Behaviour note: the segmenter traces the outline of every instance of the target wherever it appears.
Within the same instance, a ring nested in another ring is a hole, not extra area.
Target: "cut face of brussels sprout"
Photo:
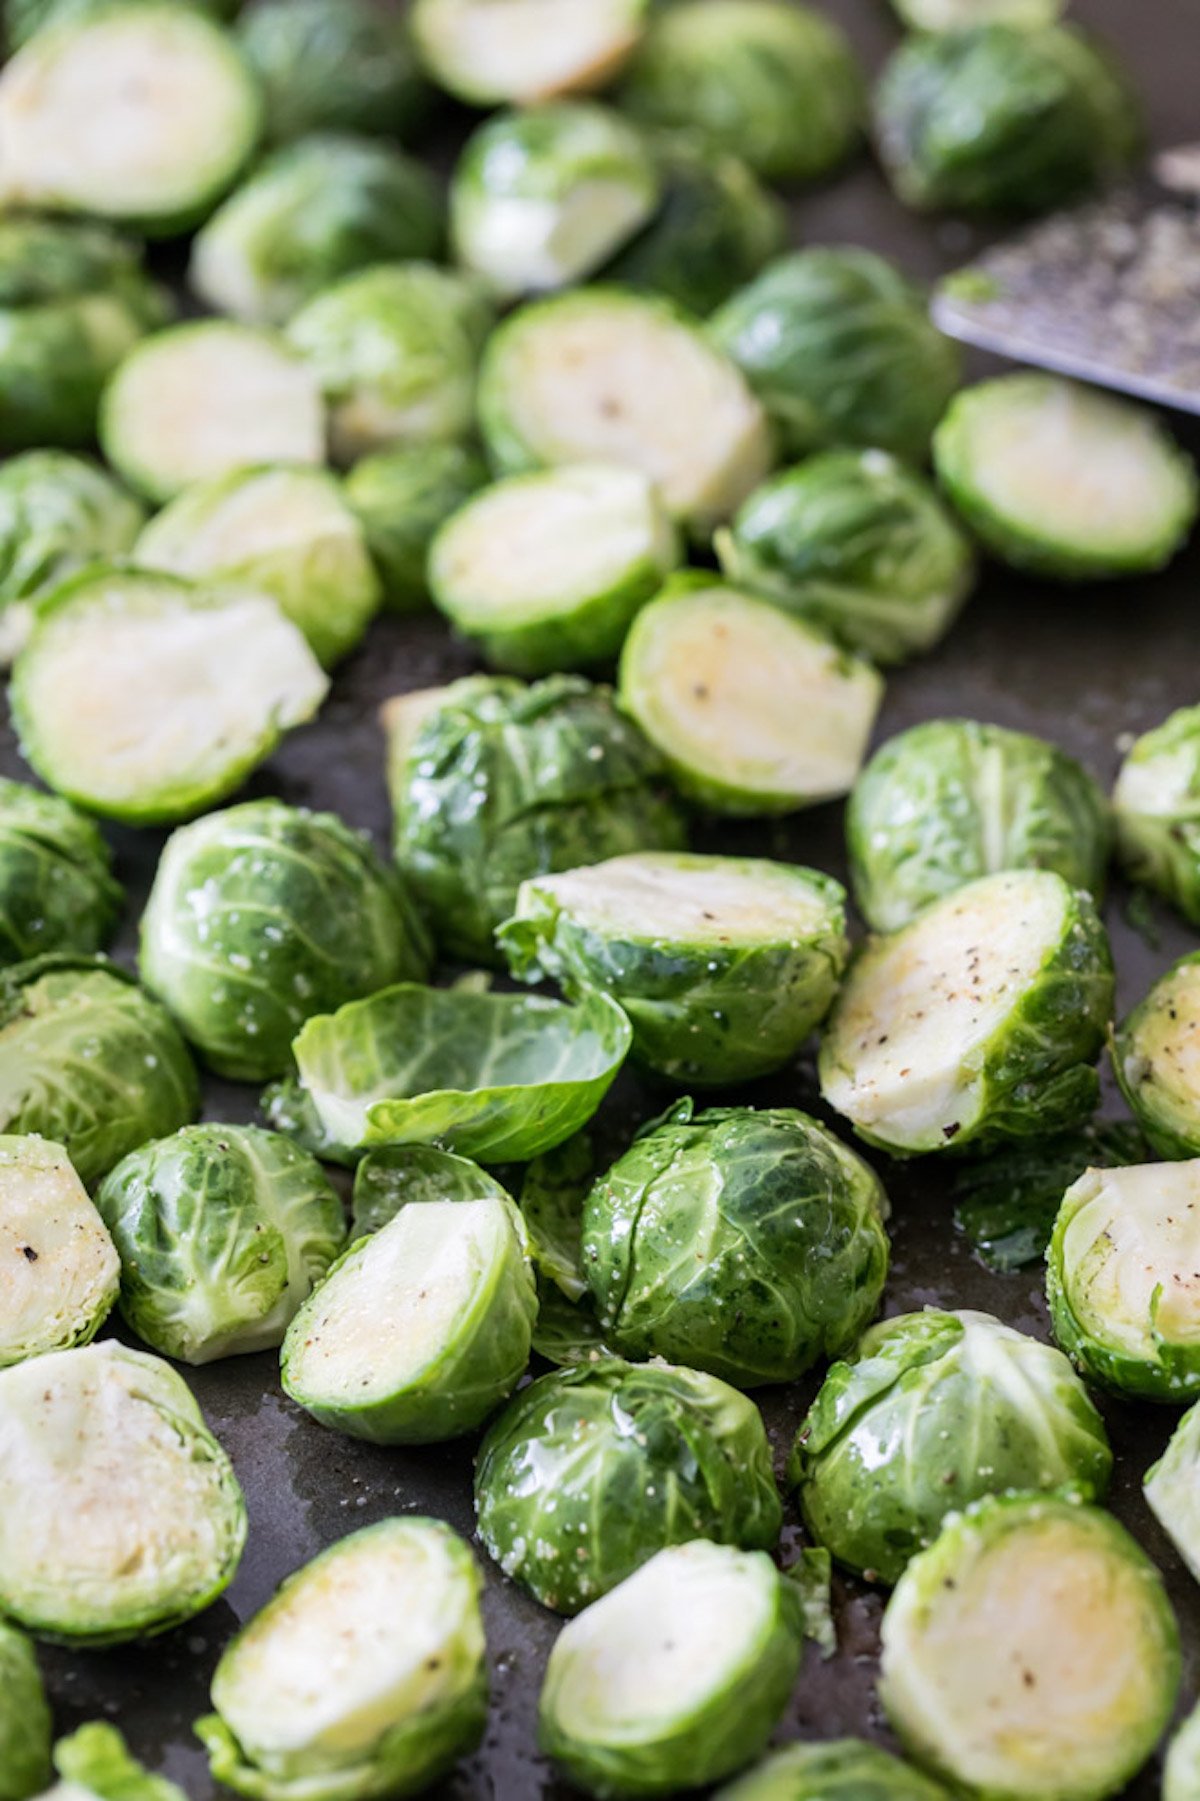
[[[1111,840],[1109,812],[1105,796],[1089,773],[1057,746],[1033,736],[970,720],[929,720],[891,739],[874,755],[855,786],[847,811],[847,834],[856,901],[869,923],[878,931],[893,931],[909,923],[927,905],[979,878],[1008,869],[1048,868],[1072,885],[1102,895]]]
[[[716,1801],[946,1801],[946,1792],[936,1783],[874,1744],[855,1739],[843,1739],[817,1743],[793,1743],[767,1757],[760,1765],[720,1791]]]
[[[910,1563],[884,1615],[880,1696],[893,1726],[914,1756],[959,1788],[1005,1801],[1096,1801],[1119,1790],[1149,1756],[1173,1710],[1180,1670],[1178,1630],[1157,1571],[1121,1526],[1105,1513],[1065,1498],[996,1497],[951,1520],[933,1545]]]
[[[111,1342],[29,1360],[0,1372],[0,1606],[12,1619],[48,1639],[83,1645],[112,1644],[166,1630],[201,1611],[224,1590],[236,1570],[247,1531],[244,1504],[233,1470],[182,1379],[163,1362]]]
[[[658,1795],[718,1780],[762,1752],[788,1698],[800,1666],[803,1636],[798,1595],[765,1554],[699,1541],[661,1550],[638,1571],[564,1627],[551,1653],[539,1704],[539,1746],[589,1793],[601,1795]]]
[[[337,1795],[345,1800],[421,1792],[481,1738],[488,1705],[479,1573],[470,1549],[442,1521],[393,1517],[341,1540],[294,1574],[224,1651],[210,1691],[216,1712],[197,1724],[218,1781],[256,1801],[300,1801],[304,1797]]]
[[[13,678],[12,705],[25,754],[43,781],[94,812],[136,824],[170,823],[223,799],[273,751],[286,730],[314,716],[329,685],[300,633],[266,597],[245,590],[201,587],[167,575],[96,565],[56,592],[53,607],[45,607]]]
[[[354,1238],[375,1233],[411,1203],[452,1202],[484,1198],[509,1199],[504,1187],[472,1161],[424,1144],[381,1148],[364,1156],[355,1174],[352,1205]]]
[[[1172,1434],[1162,1457],[1147,1471],[1144,1482],[1144,1492],[1147,1503],[1196,1578],[1200,1582],[1200,1406],[1193,1406],[1182,1418]]]
[[[149,1774],[129,1752],[119,1730],[106,1723],[95,1722],[84,1725],[53,1747],[53,1763],[60,1780],[47,1794],[46,1801],[188,1801],[182,1790],[165,1777]]]
[[[717,812],[750,815],[788,812],[848,793],[860,768],[883,693],[883,679],[868,665],[841,652],[828,638],[775,606],[704,576],[679,576],[635,619],[620,659],[620,701],[666,759],[676,786],[687,796]]]
[[[418,71],[404,14],[374,5],[371,0],[260,0],[242,9],[237,26],[238,41],[266,96],[266,136],[274,143],[325,130],[363,132],[386,137],[407,137],[426,112],[426,87]]]
[[[662,1548],[702,1537],[756,1551],[775,1548],[782,1513],[763,1421],[752,1401],[714,1377],[657,1362],[638,1366],[604,1357],[539,1378],[519,1394],[490,1429],[476,1461],[475,1497],[480,1539],[506,1574],[524,1585],[543,1605],[570,1615],[612,1589]]]
[[[1169,561],[1187,537],[1198,511],[1195,467],[1149,410],[1054,376],[1023,372],[971,387],[953,401],[934,439],[937,472],[950,497],[991,552],[1018,567],[1065,580],[1091,580],[1159,569]]]
[[[362,526],[383,587],[385,607],[404,613],[421,609],[428,602],[427,563],[429,548],[441,525],[489,481],[489,471],[482,457],[470,447],[449,444],[401,447],[363,458],[346,476],[342,492]]]
[[[619,70],[639,40],[648,0],[416,0],[411,16],[417,48],[429,72],[440,86],[470,104],[488,106],[509,102],[527,106],[604,86]]]
[[[934,903],[900,932],[870,941],[848,976],[826,1029],[820,1056],[821,1094],[867,1141],[902,1156],[1003,1139],[1037,1137],[1078,1125],[1095,1109],[1099,1079],[1091,1066],[1102,1044],[1114,997],[1112,961],[1103,927],[1088,896],[1050,872],[1019,871],[983,878]]]
[[[289,468],[238,471],[188,488],[158,514],[140,535],[134,554],[139,565],[188,577],[226,582],[270,596],[306,637],[318,659],[328,667],[355,648],[378,607],[381,594],[361,527],[334,478],[323,471]]]
[[[1200,1704],[1187,1717],[1169,1745],[1163,1768],[1162,1793],[1163,1801],[1195,1801],[1200,1792]]]
[[[122,891],[110,874],[111,854],[95,825],[65,802],[18,782],[0,779],[0,963],[18,963],[45,952],[72,950],[85,953],[99,950],[108,940],[121,907]]]
[[[1089,1379],[1130,1395],[1179,1403],[1200,1396],[1200,1217],[1200,1161],[1152,1164],[1086,1172],[1065,1194],[1048,1253],[1048,1289],[1053,1325],[1058,1340]]]
[[[307,1022],[293,1045],[299,1075],[329,1133],[339,1143],[363,1146],[434,1142],[485,1162],[524,1161],[566,1139],[592,1116],[626,1056],[632,1033],[622,1010],[604,994],[589,995],[576,1008],[542,997],[427,988],[412,983],[395,986]]]
[[[490,664],[530,676],[612,661],[619,650],[631,620],[681,558],[677,535],[650,482],[635,469],[618,465],[582,464],[511,478],[486,489],[446,523],[433,543],[427,571],[434,602],[463,635],[477,643]]]
[[[40,1794],[50,1783],[51,1767],[50,1752],[52,1721],[33,1647],[29,1640],[16,1629],[0,1622],[0,1801],[27,1801],[28,1797]]]
[[[1197,802],[1200,797],[1200,707],[1182,708],[1136,741],[1120,770],[1112,796],[1118,853],[1130,877],[1160,893],[1193,923],[1200,923],[1200,826],[1197,821]]]
[[[201,217],[228,188],[254,148],[262,119],[257,85],[227,36],[196,9],[150,0],[113,0],[109,4],[66,14],[32,39],[8,62],[0,82],[0,187],[7,204],[82,213],[129,222],[148,232],[177,232]]]
[[[651,1067],[680,1080],[708,1083],[749,1080],[786,1064],[829,1008],[848,955],[842,888],[818,872],[762,860],[645,852],[522,884],[515,917],[500,929],[499,940],[513,974],[526,981],[549,975],[575,997],[590,987],[601,988],[619,1002],[634,1028],[633,1054]]]
[[[734,365],[707,343],[693,322],[667,302],[610,289],[589,289],[523,308],[493,335],[484,357],[479,390],[480,425],[495,466],[510,473],[548,465],[594,460],[629,463],[655,482],[670,513],[701,532],[729,514],[766,475],[772,458],[765,416]]]
[[[472,1431],[512,1392],[528,1364],[537,1299],[519,1214],[505,1195],[485,1194],[477,1198],[407,1201],[389,1222],[354,1244],[297,1314],[283,1343],[282,1376],[284,1391],[323,1424],[379,1443],[433,1443]]]
[[[927,1310],[891,1319],[866,1333],[849,1361],[833,1365],[798,1435],[789,1465],[807,1527],[840,1561],[874,1580],[895,1583],[911,1556],[934,1540],[947,1515],[993,1492],[1069,1489],[1090,1500],[1103,1497],[1113,1465],[1104,1426],[1079,1379],[1062,1353],[1002,1324],[987,1313]]]
[[[120,1260],[103,1222],[61,1146],[33,1136],[0,1138],[0,1367],[90,1341],[106,1319],[115,1300],[120,1276]],[[0,1755],[0,1796],[3,1792],[3,1759]]]
[[[156,503],[166,502],[194,482],[209,480],[252,465],[275,463],[320,464],[324,459],[324,420],[320,396],[310,371],[275,335],[231,322],[205,320],[155,334],[121,365],[105,393],[99,428],[104,453],[131,485]]]
[[[1120,1027],[1113,1043],[1113,1064],[1122,1091],[1150,1143],[1165,1158],[1200,1157],[1200,953],[1193,953],[1168,971]]]

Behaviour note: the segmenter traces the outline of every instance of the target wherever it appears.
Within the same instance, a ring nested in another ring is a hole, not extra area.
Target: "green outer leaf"
[[[837,1633],[832,1610],[832,1562],[829,1551],[822,1547],[802,1547],[796,1561],[783,1570],[783,1575],[796,1586],[801,1599],[805,1637],[816,1643],[824,1661],[832,1658],[837,1653]]]
[[[793,1743],[771,1754],[759,1765],[720,1791],[713,1801],[947,1801],[947,1792],[939,1784],[875,1744],[855,1739],[840,1739],[815,1743]]]
[[[123,890],[111,875],[111,852],[94,823],[61,798],[0,777],[0,963],[18,963],[47,952],[67,951],[87,954],[98,951],[110,936],[123,903]]]
[[[370,5],[370,0],[263,0],[243,10],[236,28],[241,47],[265,90],[268,141],[287,141],[315,131],[342,130],[407,138],[425,115],[429,90],[419,74],[404,17]]]
[[[543,1154],[527,1165],[518,1204],[530,1235],[531,1256],[538,1275],[551,1283],[569,1303],[580,1303],[588,1291],[582,1264],[582,1210],[595,1173],[595,1157],[591,1136],[584,1130],[553,1150]]]
[[[1162,1455],[1146,1472],[1142,1486],[1146,1502],[1195,1578],[1200,1583],[1200,1403],[1191,1407],[1178,1422]]]
[[[1162,1785],[1162,1801],[1196,1801],[1200,1794],[1200,1703],[1187,1716],[1168,1746],[1164,1765]]]
[[[264,1088],[259,1100],[259,1109],[269,1128],[287,1136],[301,1148],[322,1161],[354,1170],[364,1155],[364,1151],[339,1144],[328,1135],[310,1098],[295,1076],[289,1076]]]
[[[384,607],[404,614],[423,609],[429,602],[426,570],[429,547],[440,526],[491,479],[484,458],[470,446],[451,445],[398,446],[361,459],[345,477],[342,492],[361,523],[384,588]]]
[[[971,1161],[957,1168],[951,1191],[957,1199],[954,1225],[968,1237],[976,1254],[988,1269],[1007,1274],[1043,1259],[1065,1191],[1089,1168],[1119,1167],[1148,1161],[1149,1148],[1139,1129],[1131,1123],[1094,1121],[1077,1131],[1027,1143],[1019,1141],[997,1150],[981,1161]]]
[[[92,561],[117,559],[130,551],[146,518],[140,502],[93,460],[66,451],[39,449],[12,458],[0,467],[0,604],[7,610],[0,626],[0,643],[11,655],[21,648],[27,634],[12,603],[35,600]],[[33,607],[27,607],[28,623],[32,623]]]
[[[1200,706],[1178,709],[1160,724],[1137,739],[1121,767],[1113,794],[1118,857],[1130,878],[1162,895],[1191,923],[1200,927]]]
[[[539,1271],[537,1275],[538,1313],[532,1336],[533,1351],[547,1362],[559,1368],[570,1368],[614,1355],[603,1342],[598,1321],[588,1296],[572,1303],[558,1285]]]
[[[0,1801],[26,1801],[49,1787],[51,1771],[50,1752],[52,1721],[32,1643],[19,1630],[0,1621]]]
[[[472,1161],[421,1143],[378,1148],[366,1154],[358,1165],[353,1188],[352,1205],[353,1239],[370,1235],[389,1223],[404,1206],[417,1202],[473,1200],[490,1196],[510,1199],[502,1185]]]
[[[148,1773],[130,1754],[119,1731],[107,1722],[92,1722],[81,1727],[54,1747],[54,1765],[62,1782],[100,1801],[187,1801],[183,1791],[165,1777]]]
[[[1200,1093],[1190,1087],[1187,1047],[1198,1022],[1197,1006],[1200,1001],[1200,978],[1191,975],[1200,962],[1200,951],[1179,959],[1152,987],[1146,996],[1117,1029],[1111,1044],[1112,1066],[1124,1097],[1151,1145],[1165,1159],[1185,1159],[1200,1156]]]

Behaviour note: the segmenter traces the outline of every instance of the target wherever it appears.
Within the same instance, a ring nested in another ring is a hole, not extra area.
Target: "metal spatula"
[[[1163,153],[1146,175],[1112,195],[1074,211],[1058,214],[992,249],[941,283],[932,302],[933,317],[946,334],[1020,362],[1038,365],[1180,409],[1200,413],[1200,144]]]

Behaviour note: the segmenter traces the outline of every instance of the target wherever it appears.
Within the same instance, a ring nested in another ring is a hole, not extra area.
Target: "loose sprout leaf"
[[[373,1150],[363,1157],[356,1170],[352,1202],[353,1237],[357,1238],[374,1233],[390,1222],[403,1207],[416,1202],[463,1201],[492,1197],[506,1199],[508,1194],[501,1184],[472,1161],[426,1144],[407,1144]]]
[[[528,106],[607,85],[639,42],[650,0],[416,0],[411,17],[416,46],[430,74],[442,87],[470,105],[489,106],[507,102]]]
[[[1181,708],[1135,741],[1120,769],[1112,795],[1118,855],[1131,879],[1165,898],[1194,925],[1200,920],[1200,707]]]
[[[875,1744],[855,1739],[841,1739],[814,1743],[792,1743],[774,1752],[742,1777],[720,1790],[716,1801],[946,1801],[947,1791],[927,1776]]]
[[[1200,1406],[1193,1406],[1182,1417],[1172,1433],[1163,1454],[1146,1473],[1143,1486],[1146,1502],[1170,1538],[1194,1577],[1200,1583]]]
[[[36,1136],[0,1137],[0,1293],[0,1368],[28,1358],[90,1342],[105,1321],[115,1301],[121,1273],[117,1250],[62,1146]]]
[[[832,1610],[832,1560],[828,1551],[822,1547],[802,1547],[796,1561],[784,1570],[784,1577],[795,1585],[801,1600],[805,1636],[817,1644],[823,1659],[827,1660],[837,1653],[837,1635]]]
[[[1029,1144],[1012,1144],[956,1170],[951,1191],[957,1201],[953,1220],[982,1262],[997,1273],[1011,1273],[1043,1259],[1065,1191],[1089,1168],[1106,1168],[1145,1162],[1149,1149],[1139,1129],[1132,1125],[1101,1121],[1077,1131]]]
[[[85,1796],[97,1801],[187,1801],[184,1792],[164,1776],[150,1774],[129,1752],[119,1731],[109,1723],[93,1722],[81,1727],[55,1745],[52,1759],[61,1782],[50,1794],[63,1801]]]
[[[52,1720],[32,1642],[14,1627],[0,1621],[0,1794],[4,1801],[25,1801],[30,1795],[38,1795],[49,1785],[51,1769],[50,1754]]]
[[[568,1368],[610,1357],[613,1351],[604,1344],[594,1309],[586,1296],[577,1301],[571,1301],[556,1282],[539,1274],[537,1278],[538,1312],[532,1336],[532,1349],[555,1367]]]
[[[532,1161],[525,1172],[518,1203],[530,1235],[531,1256],[540,1277],[552,1283],[570,1303],[579,1303],[588,1291],[582,1264],[582,1210],[595,1173],[595,1157],[591,1137],[585,1130]]]
[[[294,1075],[290,1075],[266,1087],[260,1097],[259,1106],[261,1114],[270,1128],[289,1137],[299,1146],[322,1161],[354,1169],[364,1156],[363,1150],[340,1144],[328,1134],[310,1097]]]
[[[349,131],[408,139],[427,111],[427,88],[417,68],[405,16],[376,6],[369,0],[259,0],[241,10],[236,37],[265,95],[267,140],[285,143],[315,131]]]

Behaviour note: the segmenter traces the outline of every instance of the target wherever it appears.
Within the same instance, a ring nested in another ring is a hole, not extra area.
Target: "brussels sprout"
[[[340,1540],[294,1574],[225,1649],[211,1683],[213,1714],[196,1723],[217,1781],[254,1801],[295,1801],[334,1794],[346,1801],[421,1793],[479,1741],[486,1721],[488,1685],[479,1570],[468,1546],[440,1519],[389,1518]]]
[[[721,568],[732,583],[771,600],[829,632],[841,644],[882,664],[896,663],[933,648],[949,630],[974,584],[975,562],[971,547],[927,482],[882,451],[829,451],[772,478],[743,504],[730,527],[715,534]]]
[[[0,74],[0,197],[5,205],[89,214],[130,224],[147,234],[171,235],[197,224],[229,188],[255,148],[263,118],[258,86],[228,36],[199,9],[165,0],[112,0],[61,13],[18,50]]]
[[[1163,1801],[1196,1801],[1200,1793],[1200,1705],[1197,1705],[1188,1715],[1170,1743],[1164,1763],[1161,1793]]]
[[[160,1633],[194,1616],[222,1593],[236,1572],[246,1534],[245,1506],[233,1470],[182,1378],[164,1362],[112,1342],[53,1353],[0,1372],[0,1611],[41,1637],[73,1645],[107,1645]]]
[[[7,1272],[3,1282],[4,1307],[0,1322],[0,1368],[46,1353],[89,1343],[108,1316],[117,1296],[121,1268],[116,1248],[62,1146],[35,1136],[0,1137],[0,1257]],[[0,1801],[10,1801],[4,1791],[3,1723],[0,1719]],[[0,1668],[3,1664],[3,1639],[0,1635]]]
[[[610,663],[619,651],[633,617],[682,559],[678,536],[651,482],[636,470],[618,464],[583,463],[507,478],[475,496],[441,528],[430,549],[427,580],[436,605],[493,666],[530,676]]]
[[[901,201],[915,208],[1035,214],[1075,199],[1127,168],[1140,146],[1141,131],[1135,102],[1116,63],[1088,37],[1071,27],[1052,25],[1030,30],[1011,23],[991,23],[973,29],[914,37],[902,44],[886,68],[876,94],[875,123],[879,152]]]
[[[11,690],[13,716],[26,758],[46,783],[93,812],[134,824],[169,824],[225,799],[275,749],[285,732],[315,715],[329,685],[302,636],[269,599],[249,590],[199,586],[173,576],[95,564],[61,587],[42,607],[30,642],[18,660]]]
[[[259,468],[237,470],[188,487],[164,508],[140,534],[134,553],[138,565],[196,579],[226,583],[268,595],[303,633],[321,664],[329,668],[357,646],[381,601],[381,589],[371,561],[364,532],[333,475],[311,468]]]
[[[758,172],[772,179],[801,180],[823,175],[843,161],[860,138],[865,88],[852,49],[840,29],[814,9],[777,0],[682,0],[655,13],[620,90],[622,102],[642,123],[693,132],[716,149],[735,152]]]
[[[1153,1148],[1164,1158],[1191,1158],[1200,1156],[1200,1064],[1196,1061],[1200,1039],[1200,952],[1181,958],[1156,984],[1118,1029],[1112,1047],[1113,1067],[1125,1098]]]
[[[696,321],[665,300],[611,288],[590,288],[524,306],[493,334],[483,359],[479,393],[480,425],[493,462],[502,474],[588,460],[626,462],[656,482],[668,511],[701,534],[729,515],[767,474],[773,453],[765,415],[734,364],[704,339]]]
[[[488,106],[509,102],[531,105],[603,86],[620,70],[640,38],[650,0],[414,0],[412,26],[417,49],[432,77],[445,89],[467,103]]]
[[[156,333],[124,360],[108,385],[101,408],[98,432],[106,455],[130,486],[156,503],[168,501],[191,484],[223,476],[249,466],[274,463],[321,464],[324,460],[324,412],[315,379],[302,361],[273,333],[226,321],[201,320]]]
[[[853,1342],[877,1309],[888,1269],[887,1197],[870,1167],[815,1121],[794,1110],[713,1109],[696,1114],[684,1100],[661,1121],[645,1129],[587,1196],[583,1219],[583,1264],[604,1338],[626,1357],[672,1357],[744,1387],[794,1380],[822,1356],[839,1354]]]
[[[738,1780],[722,1789],[714,1801],[948,1801],[944,1788],[878,1746],[858,1739],[840,1739],[817,1743],[793,1743],[776,1752]]]
[[[794,459],[830,445],[880,448],[918,463],[926,460],[933,431],[960,380],[961,353],[931,322],[922,294],[891,263],[869,251],[852,247],[815,247],[780,258],[719,310],[709,325],[712,339],[739,365],[767,409],[784,452]]]
[[[54,18],[70,13],[83,13],[87,8],[98,9],[108,4],[108,0],[3,0],[0,12],[3,16],[5,38],[10,49],[16,50],[43,28]],[[237,0],[181,0],[218,19],[226,19],[236,10]]]
[[[679,792],[715,812],[737,815],[785,813],[848,793],[859,771],[883,694],[883,680],[869,665],[840,651],[826,636],[776,606],[697,572],[675,577],[633,623],[620,660],[619,700],[664,757]]]
[[[365,1148],[385,1144],[434,1143],[489,1163],[526,1160],[566,1139],[593,1115],[627,1054],[632,1032],[622,1010],[604,994],[589,994],[576,1008],[542,997],[429,988],[406,982],[307,1021],[293,1046],[300,1079],[333,1141]]]
[[[354,1238],[376,1233],[410,1203],[442,1203],[493,1198],[508,1201],[510,1197],[500,1183],[470,1160],[422,1143],[379,1148],[365,1155],[358,1166],[354,1182],[352,1208]]]
[[[521,881],[640,849],[678,849],[686,841],[683,820],[665,790],[661,760],[634,725],[618,715],[608,691],[572,677],[553,677],[529,687],[510,678],[474,678],[400,697],[385,707],[397,861],[447,952],[467,960],[497,961],[493,933],[513,913]]]
[[[497,935],[513,974],[523,980],[556,979],[573,999],[593,987],[613,995],[631,1020],[634,1057],[677,1080],[710,1084],[748,1081],[781,1067],[793,1057],[829,1008],[848,957],[843,891],[836,881],[815,871],[762,860],[645,852],[521,884],[515,915]]]
[[[1093,1063],[1102,1046],[1114,999],[1113,965],[1104,929],[1089,896],[1050,871],[1016,871],[985,877],[931,904],[900,932],[871,940],[853,966],[827,1024],[818,1061],[822,1096],[866,1141],[899,1156],[1040,1137],[1082,1124],[1095,1109],[1100,1085]]]
[[[1194,1576],[1200,1582],[1200,1405],[1195,1405],[1184,1414],[1172,1434],[1163,1454],[1146,1473],[1143,1486],[1146,1502]]]
[[[1178,709],[1158,726],[1140,736],[1129,750],[1112,793],[1118,855],[1131,879],[1160,893],[1193,924],[1200,925],[1200,824],[1197,819],[1197,799],[1200,795],[1200,706]]]
[[[383,586],[384,606],[401,614],[419,610],[428,602],[427,562],[430,545],[443,523],[489,482],[489,471],[481,455],[471,448],[456,444],[401,446],[363,458],[347,473],[343,486],[344,497],[360,521]]]
[[[423,1444],[452,1439],[473,1431],[510,1395],[527,1368],[537,1307],[534,1281],[520,1215],[508,1196],[482,1189],[435,1198],[405,1198],[398,1212],[375,1232],[356,1240],[297,1312],[284,1340],[281,1361],[283,1390],[323,1425],[380,1444]]]
[[[1041,738],[968,719],[927,720],[888,741],[870,761],[854,789],[847,811],[847,834],[856,902],[869,924],[880,932],[907,926],[925,906],[982,877],[1014,869],[1050,869],[1071,885],[1102,895],[1111,839],[1109,812],[1105,796],[1089,773],[1063,750]]]
[[[1106,1388],[1148,1399],[1181,1403],[1200,1397],[1200,1332],[1195,1301],[1200,1282],[1200,1160],[1086,1171],[1064,1195],[1047,1256],[1047,1288],[1055,1336],[1085,1376]]]
[[[1118,1792],[1148,1757],[1172,1713],[1180,1674],[1179,1633],[1158,1573],[1132,1538],[1109,1515],[1069,1497],[1011,1495],[986,1499],[950,1520],[934,1544],[907,1565],[884,1616],[880,1697],[895,1731],[913,1755],[960,1790],[1011,1801],[1093,1801]]]
[[[0,973],[0,1131],[16,1135],[37,1134],[61,1144],[84,1185],[92,1189],[118,1161],[148,1140],[171,1133],[194,1118],[198,1104],[198,1083],[187,1049],[166,1012],[115,965],[105,959],[49,953]]]
[[[539,1279],[540,1292],[548,1283],[573,1305],[587,1297],[587,1283],[582,1264],[582,1211],[595,1174],[595,1156],[590,1134],[582,1131],[555,1149],[543,1154],[527,1166],[518,1202],[530,1239],[530,1254]]]
[[[55,1744],[52,1761],[60,1779],[48,1792],[45,1801],[189,1801],[181,1789],[165,1777],[148,1773],[129,1752],[120,1732],[108,1723],[92,1722]]]
[[[95,825],[64,801],[16,781],[0,778],[0,964],[18,963],[44,952],[72,950],[85,953],[100,949],[109,938],[122,904],[122,890],[111,876],[111,854]]]
[[[607,1593],[667,1545],[705,1538],[751,1550],[772,1550],[779,1535],[782,1513],[763,1421],[752,1401],[712,1376],[657,1363],[638,1366],[604,1358],[538,1378],[515,1398],[487,1433],[476,1464],[475,1497],[480,1540],[502,1569],[548,1607],[570,1615]]]
[[[46,1789],[50,1780],[51,1716],[32,1644],[18,1630],[0,1621],[0,1801],[26,1801]]]
[[[1165,565],[1185,541],[1198,513],[1196,468],[1150,411],[1055,376],[1026,372],[995,379],[967,389],[953,401],[934,439],[938,477],[959,510],[990,552],[1017,567],[1060,580],[1095,580],[1157,570]]]
[[[789,1699],[802,1658],[803,1632],[798,1594],[764,1553],[697,1541],[663,1549],[564,1628],[551,1651],[539,1703],[539,1746],[587,1793],[604,1797],[669,1795],[718,1780],[762,1752]]]
[[[1066,0],[892,0],[892,4],[902,23],[912,30],[934,32],[964,30],[971,27],[998,22],[1030,27],[1038,27],[1053,24],[1064,10]]]
[[[426,168],[388,144],[353,136],[333,133],[313,136],[279,150],[262,163],[209,220],[193,242],[189,272],[190,286],[212,309],[256,325],[284,324],[304,302],[337,278],[380,262],[437,256],[444,236],[443,208],[438,186]]]
[[[362,1150],[339,1144],[326,1130],[308,1094],[295,1076],[289,1076],[267,1086],[260,1097],[260,1111],[271,1129],[288,1137],[302,1149],[323,1161],[354,1169],[365,1156]]]
[[[842,1563],[874,1580],[894,1584],[913,1555],[933,1542],[947,1515],[993,1492],[1070,1489],[1090,1500],[1104,1496],[1113,1462],[1102,1420],[1063,1353],[1004,1325],[987,1313],[927,1310],[890,1319],[867,1332],[847,1361],[832,1366],[797,1436],[788,1468],[807,1527]]]
[[[265,93],[267,138],[276,144],[322,130],[362,132],[385,137],[408,138],[426,113],[428,93],[418,70],[404,17],[369,0],[259,0],[242,13],[237,30],[241,48]]]

